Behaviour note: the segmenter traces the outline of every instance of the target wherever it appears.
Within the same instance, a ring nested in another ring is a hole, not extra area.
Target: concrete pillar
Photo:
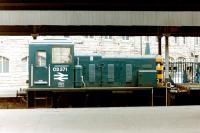
[[[143,49],[142,47],[143,43],[142,36],[140,36],[140,51],[141,51],[140,55],[143,55],[143,51],[142,53]]]
[[[168,81],[169,79],[169,35],[165,35],[165,81]]]
[[[161,40],[162,36],[157,36],[158,40],[158,55],[162,55],[161,42]]]

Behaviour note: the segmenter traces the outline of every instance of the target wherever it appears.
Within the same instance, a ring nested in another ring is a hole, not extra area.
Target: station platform
[[[48,109],[4,109],[0,110],[0,132],[3,133],[200,133],[200,106],[169,106],[167,107],[129,107],[107,108],[82,108]]]

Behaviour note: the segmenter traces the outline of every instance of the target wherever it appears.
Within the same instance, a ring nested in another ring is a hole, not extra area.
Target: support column
[[[161,42],[161,40],[162,36],[157,36],[158,40],[158,55],[162,55]]]
[[[165,81],[169,81],[169,38],[168,40],[169,36],[168,34],[166,35],[165,36]]]
[[[143,49],[142,47],[143,43],[142,36],[140,36],[140,53],[141,51],[140,55],[143,55],[143,51],[142,53]]]

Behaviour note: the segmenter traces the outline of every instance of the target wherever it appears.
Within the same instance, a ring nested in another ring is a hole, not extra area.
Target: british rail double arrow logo
[[[65,82],[63,81],[68,79],[68,74],[64,74],[60,72],[57,72],[57,74],[54,74],[54,80],[58,80],[62,82]]]

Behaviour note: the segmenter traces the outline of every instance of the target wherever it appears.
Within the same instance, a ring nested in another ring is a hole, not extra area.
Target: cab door
[[[41,46],[39,47],[37,47],[33,48],[31,52],[33,57],[32,56],[33,60],[31,63],[31,86],[34,87],[43,87],[41,88],[49,87],[49,68],[48,66],[49,62],[49,58],[48,60],[49,54],[48,47],[44,46],[39,45]]]

